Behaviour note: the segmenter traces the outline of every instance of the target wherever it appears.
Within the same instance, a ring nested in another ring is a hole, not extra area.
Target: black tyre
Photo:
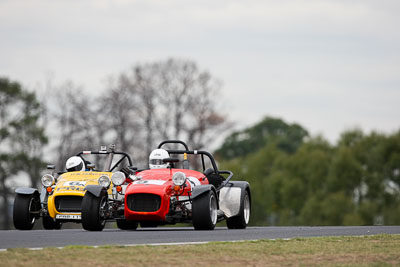
[[[48,215],[44,215],[42,219],[43,227],[44,229],[49,230],[53,230],[53,229],[57,230],[61,229],[61,223],[56,221],[54,221],[54,219]]]
[[[116,219],[117,227],[122,230],[136,230],[138,226],[138,222],[136,221],[131,221],[123,219]]]
[[[227,222],[227,227],[230,229],[245,229],[249,223],[251,207],[251,203],[250,196],[247,190],[245,190],[245,192],[241,199],[240,210],[239,214],[236,216],[227,219],[226,224]]]
[[[39,216],[40,207],[40,201],[38,196],[34,195],[29,195],[17,194],[14,200],[13,217],[13,221],[15,229],[24,230],[31,230],[33,227],[36,220]]]
[[[213,230],[217,222],[217,212],[218,208],[217,203],[217,199],[216,194],[211,189],[209,192],[199,196],[193,200],[192,207],[192,215],[193,225],[196,230]]]
[[[105,225],[106,221],[106,215],[108,207],[108,197],[107,193],[104,189],[98,198],[88,191],[84,196],[82,202],[82,216],[81,221],[84,229],[90,231],[102,231]]]

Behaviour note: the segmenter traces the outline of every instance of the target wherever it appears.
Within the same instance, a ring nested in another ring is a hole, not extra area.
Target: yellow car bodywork
[[[63,174],[59,176],[53,190],[52,194],[48,196],[48,203],[47,201],[48,212],[51,217],[58,220],[80,221],[81,217],[80,206],[78,212],[75,207],[73,212],[69,211],[60,210],[60,201],[57,208],[56,199],[58,197],[63,197],[64,205],[68,205],[68,196],[76,197],[73,205],[77,206],[79,202],[79,197],[83,198],[86,192],[85,187],[88,185],[98,185],[98,180],[102,175],[107,175],[111,180],[112,172],[83,171],[82,171],[78,171],[74,172],[68,172]],[[108,194],[112,194],[112,183],[108,190]]]

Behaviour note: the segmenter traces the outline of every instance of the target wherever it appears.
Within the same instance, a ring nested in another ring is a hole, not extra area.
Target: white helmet
[[[82,158],[78,156],[72,156],[74,157],[70,157],[66,162],[66,169],[68,172],[73,171],[85,171],[85,166],[84,162]]]
[[[169,153],[164,149],[156,149],[152,151],[149,157],[149,168],[152,169],[156,169],[165,168],[169,167],[169,163],[164,163],[162,159],[169,158]]]

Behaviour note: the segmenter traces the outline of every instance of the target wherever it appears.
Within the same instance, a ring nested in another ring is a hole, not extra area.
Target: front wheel
[[[122,230],[136,230],[138,226],[138,222],[136,221],[131,221],[124,219],[117,219],[116,222],[118,228]]]
[[[213,230],[217,222],[217,209],[218,211],[217,203],[217,199],[214,191],[210,190],[209,192],[199,196],[193,200],[192,207],[192,213],[193,225],[196,230]]]
[[[61,229],[61,222],[54,221],[54,219],[48,215],[44,215],[42,219],[43,227],[44,229],[49,230],[53,230],[53,229],[57,230]]]
[[[33,227],[37,217],[39,216],[40,206],[40,201],[38,197],[34,195],[29,195],[17,194],[14,200],[13,217],[13,221],[15,229],[24,230],[31,230]]]
[[[227,219],[226,224],[227,222],[227,227],[230,229],[245,229],[249,223],[251,207],[250,197],[248,192],[246,189],[245,192],[241,200],[240,207],[240,211],[238,215]]]
[[[102,231],[105,225],[106,221],[106,215],[108,207],[107,197],[107,193],[104,189],[98,198],[88,191],[84,196],[82,202],[82,216],[81,221],[84,229],[90,231]]]

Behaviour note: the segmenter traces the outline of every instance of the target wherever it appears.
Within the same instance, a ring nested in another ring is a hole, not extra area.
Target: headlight
[[[186,175],[182,172],[176,172],[172,177],[173,183],[176,185],[181,186],[185,183],[186,179]]]
[[[41,182],[43,186],[48,187],[52,186],[55,182],[55,180],[53,176],[49,174],[45,174],[41,179]]]
[[[106,175],[102,175],[98,180],[98,184],[101,186],[108,188],[111,182],[110,178]]]
[[[113,183],[113,185],[118,186],[123,184],[125,180],[125,174],[121,172],[118,171],[118,172],[113,173],[111,178]]]

